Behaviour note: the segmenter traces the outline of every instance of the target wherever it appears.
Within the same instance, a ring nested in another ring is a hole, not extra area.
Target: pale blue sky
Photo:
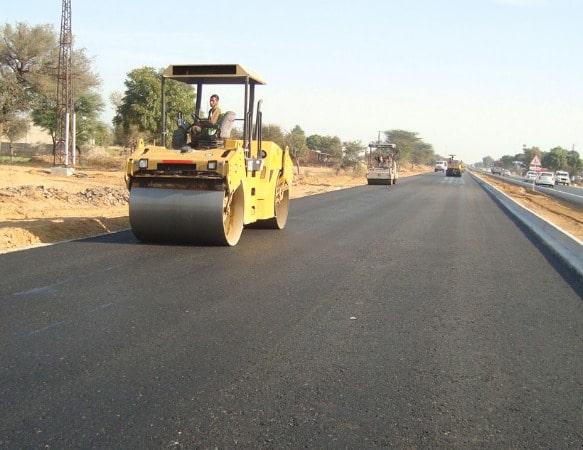
[[[488,155],[494,157],[522,152],[522,145],[537,146],[546,151],[555,146],[574,148],[583,156],[583,0],[338,0],[281,2],[269,0],[198,2],[157,2],[149,0],[88,1],[72,0],[72,27],[76,48],[85,48],[103,82],[102,94],[109,107],[102,118],[109,123],[114,114],[108,98],[113,91],[123,92],[127,72],[147,65],[158,68],[184,63],[240,63],[266,78],[267,86],[258,88],[258,96],[263,99],[264,123],[274,123],[288,130],[299,124],[307,134],[335,135],[344,140],[360,140],[364,144],[376,139],[378,130],[401,129],[416,132],[441,155],[453,154],[469,163]],[[58,0],[11,1],[2,6],[3,23],[53,24],[57,33],[60,28],[62,2]],[[218,89],[223,109],[231,109],[231,93]]]

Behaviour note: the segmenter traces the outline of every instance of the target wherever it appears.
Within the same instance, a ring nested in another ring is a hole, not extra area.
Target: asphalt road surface
[[[583,444],[583,283],[553,253],[514,221],[468,176],[449,178],[438,172],[400,180],[395,186],[365,186],[293,200],[286,230],[245,230],[238,246],[232,248],[140,244],[130,231],[92,239],[0,255],[0,448],[222,448],[580,448]]]

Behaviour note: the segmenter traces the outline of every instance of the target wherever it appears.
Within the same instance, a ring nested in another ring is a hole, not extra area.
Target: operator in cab
[[[210,102],[210,107],[207,119],[199,120],[194,123],[190,129],[190,133],[192,141],[196,141],[199,137],[212,135],[216,133],[216,129],[209,128],[217,124],[221,115],[221,110],[219,104],[219,97],[216,93],[210,96],[209,104]]]

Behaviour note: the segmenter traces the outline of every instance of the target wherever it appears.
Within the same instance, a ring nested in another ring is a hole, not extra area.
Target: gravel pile
[[[0,190],[0,195],[12,197],[25,197],[28,199],[34,199],[38,200],[47,199],[56,199],[73,204],[86,203],[98,206],[111,206],[126,205],[129,200],[129,192],[125,189],[105,187],[100,187],[88,188],[84,191],[76,193],[72,193],[56,188],[47,188],[43,186],[29,186],[10,187]]]

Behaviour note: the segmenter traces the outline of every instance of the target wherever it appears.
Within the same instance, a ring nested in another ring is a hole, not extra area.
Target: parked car
[[[509,170],[505,169],[502,174],[504,176],[511,176],[511,172]]]
[[[570,180],[569,173],[566,171],[557,170],[555,173],[555,177],[556,183],[557,185],[561,184],[562,185],[568,185],[570,184]]]
[[[447,162],[445,161],[437,161],[435,165],[434,171],[436,172],[439,171],[445,172],[447,168]]]
[[[529,182],[536,180],[538,173],[534,171],[527,171],[524,178],[524,181]]]
[[[535,183],[538,187],[539,185],[543,186],[554,187],[555,183],[555,177],[553,173],[551,172],[540,172],[537,177],[535,181]]]

